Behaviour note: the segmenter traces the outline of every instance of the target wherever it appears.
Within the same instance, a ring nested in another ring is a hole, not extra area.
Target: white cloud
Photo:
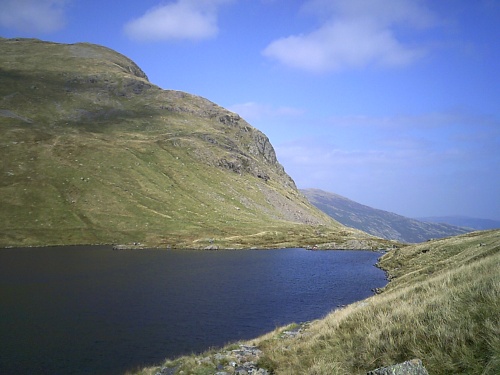
[[[218,6],[233,0],[178,0],[175,2],[158,6],[149,10],[142,16],[126,24],[124,29],[126,34],[132,39],[140,41],[188,40],[200,40],[212,38],[218,34],[217,17]]]
[[[414,0],[311,0],[304,5],[304,10],[323,18],[323,24],[315,30],[306,34],[294,35],[278,39],[269,44],[262,52],[264,56],[271,58],[291,67],[316,72],[334,71],[349,68],[361,68],[368,65],[393,66],[399,66],[411,63],[426,53],[425,48],[408,45],[397,38],[396,26],[414,29],[425,29],[436,23],[433,15],[423,6],[421,1]]]
[[[342,170],[346,177],[358,170],[362,170],[367,175],[374,171],[381,170],[385,170],[393,172],[395,170],[406,170],[409,166],[422,165],[427,165],[432,158],[429,154],[430,150],[423,145],[414,143],[410,149],[405,149],[403,144],[399,141],[395,148],[380,148],[375,145],[371,147],[363,149],[347,149],[336,144],[332,144],[329,140],[325,140],[318,138],[312,138],[306,139],[302,138],[283,144],[276,146],[276,150],[280,159],[287,165],[292,164],[307,171],[313,171],[317,172],[322,171],[326,174],[333,171],[337,173]],[[425,153],[421,152],[424,148]]]
[[[0,25],[4,27],[23,32],[37,32],[50,33],[61,29],[65,24],[65,20],[64,7],[67,2],[66,0],[2,0],[0,3]]]

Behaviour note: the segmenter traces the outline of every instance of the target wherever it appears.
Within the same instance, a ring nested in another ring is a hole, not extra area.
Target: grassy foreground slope
[[[391,251],[381,258],[380,264],[388,273],[390,282],[381,293],[362,301],[334,311],[321,320],[312,322],[304,332],[297,337],[284,337],[280,333],[288,328],[282,328],[247,343],[258,346],[263,352],[259,365],[274,374],[302,374],[315,375],[348,374],[364,374],[368,371],[415,358],[421,359],[430,374],[482,374],[494,375],[500,372],[500,230],[482,232],[476,232],[446,239],[436,240]],[[178,365],[176,373],[191,374],[213,374],[217,372],[206,361],[199,363],[193,357],[165,363]],[[154,374],[159,368],[144,369],[143,374]],[[203,354],[199,357],[213,356],[212,352]]]
[[[236,248],[301,246],[333,243],[339,247],[384,247],[385,243],[359,231],[344,227],[313,207],[299,192],[278,161],[268,138],[237,115],[203,98],[177,91],[163,90],[151,83],[136,64],[124,56],[105,47],[84,43],[66,45],[31,39],[0,39],[0,150],[2,154],[0,166],[0,247],[109,243],[185,248],[224,247]]]

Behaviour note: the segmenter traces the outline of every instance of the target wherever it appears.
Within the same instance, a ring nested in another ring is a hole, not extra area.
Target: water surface
[[[250,339],[285,324],[320,318],[339,305],[347,304],[370,296],[372,289],[386,284],[384,273],[374,266],[380,253],[354,251],[308,251],[303,249],[218,251],[132,250],[114,251],[109,247],[69,247],[16,249],[0,249],[0,374],[34,373],[39,374],[120,374],[128,369],[160,363],[165,358],[200,351],[241,339]]]

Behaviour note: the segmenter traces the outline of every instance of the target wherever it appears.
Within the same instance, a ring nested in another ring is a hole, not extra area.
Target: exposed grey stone
[[[214,355],[214,359],[218,361],[219,361],[226,358],[228,356],[225,354],[221,353],[217,353]]]
[[[427,371],[423,365],[421,359],[413,359],[408,361],[398,364],[376,369],[368,372],[367,375],[429,375]]]
[[[225,158],[223,158],[217,161],[218,166],[228,169],[236,173],[241,174],[242,170],[242,164],[237,160],[228,160]]]
[[[240,116],[234,113],[232,113],[228,112],[220,116],[219,119],[220,122],[226,125],[232,126],[236,126],[241,118]]]
[[[218,246],[214,245],[211,245],[207,246],[203,249],[206,250],[217,250],[219,249]]]
[[[158,372],[154,375],[174,375],[178,368],[179,367],[164,367],[159,371],[161,372]]]
[[[249,152],[254,155],[262,155],[269,163],[273,164],[277,164],[277,158],[274,149],[269,140],[267,136],[262,133],[256,130],[253,134],[254,143],[249,146]]]

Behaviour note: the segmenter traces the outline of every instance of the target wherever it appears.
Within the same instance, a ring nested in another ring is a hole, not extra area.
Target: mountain
[[[303,197],[277,160],[274,149],[266,136],[239,116],[201,97],[173,90],[163,90],[149,81],[145,73],[130,59],[108,48],[86,43],[60,44],[31,39],[0,39],[0,146],[2,154],[0,188],[0,247],[99,243],[180,248],[233,248],[303,246],[314,244],[351,248],[385,246],[385,241],[343,226],[315,208]]]
[[[429,217],[415,218],[418,220],[431,223],[444,223],[456,226],[464,227],[479,230],[500,229],[500,221],[488,219],[473,218],[469,217],[459,216],[445,216],[443,217]]]
[[[469,229],[442,223],[428,223],[409,218],[389,212],[373,208],[360,204],[342,196],[317,189],[303,189],[301,191],[313,205],[314,205],[337,221],[349,227],[355,228],[385,239],[394,240],[407,243],[417,243],[429,240],[429,239],[453,236],[470,232]]]

